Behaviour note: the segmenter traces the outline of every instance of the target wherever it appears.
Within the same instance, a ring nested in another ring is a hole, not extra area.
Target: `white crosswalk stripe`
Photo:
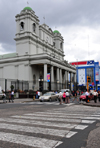
[[[57,146],[58,141],[54,140],[50,140],[43,138],[34,137],[23,135],[10,133],[0,132],[0,140],[3,141],[8,141],[9,143],[9,141],[13,143],[26,145],[29,146],[41,148],[51,148],[55,146],[56,144]],[[63,142],[59,141],[59,145],[60,144]]]
[[[8,124],[2,123],[4,124],[0,123],[0,128],[4,129],[8,129],[12,130],[21,131],[33,133],[39,133],[51,135],[56,136],[63,137],[67,136],[65,135],[71,131],[66,130],[62,130],[58,129],[60,130],[54,129],[45,128],[37,127],[32,127],[28,126],[30,127],[18,125]],[[77,126],[76,127],[77,129]]]
[[[60,105],[60,103],[58,102],[28,102],[28,104],[39,105]],[[69,106],[76,104],[74,103],[67,103],[69,104],[62,103],[62,105]],[[27,104],[27,102],[24,102],[24,104]]]
[[[11,117],[18,118],[31,119],[33,119],[38,120],[36,119],[40,120],[53,121],[58,121],[62,122],[60,121],[68,122],[81,123],[81,122],[84,123],[91,123],[96,122],[94,120],[90,121],[91,120],[85,120],[77,119],[73,119],[59,118],[52,118],[48,117],[50,118],[43,117],[45,118],[41,117],[37,117],[23,116],[13,116]]]
[[[99,114],[94,114],[96,115],[91,114],[87,115],[87,114],[80,113],[82,114],[70,113],[66,112],[66,109],[60,108],[60,110],[55,109],[51,111],[43,112],[30,113],[19,116],[20,115],[15,115],[8,118],[0,118],[0,129],[2,129],[2,131],[0,133],[0,140],[12,143],[21,144],[26,146],[30,146],[40,148],[55,148],[61,144],[63,143],[61,139],[64,137],[65,138],[70,138],[76,134],[81,130],[85,130],[89,125],[90,124],[94,123],[95,121],[100,119]],[[57,137],[54,139],[50,138],[52,139],[47,138],[47,135],[52,137],[53,136]],[[2,132],[5,128],[7,132]],[[42,138],[38,135],[43,135],[43,138]],[[30,133],[33,136],[29,136]],[[19,132],[21,133],[23,134],[19,134]],[[35,137],[34,135],[35,133]]]
[[[96,117],[97,116],[93,117],[94,116],[89,117],[88,115],[83,116],[79,115],[76,116],[75,114],[75,116],[71,114],[70,115],[62,113],[63,114],[59,115],[59,119],[60,117],[63,118],[72,118],[70,119],[75,118],[79,119],[77,118],[81,119],[98,119],[99,121],[100,118]],[[35,113],[31,114],[26,114],[24,115],[33,116],[37,116],[48,117],[48,116],[49,115],[49,117],[54,117],[53,118],[57,117],[57,113],[55,114],[49,114],[51,115],[48,114],[47,113],[43,114],[36,114],[38,113],[34,114]]]

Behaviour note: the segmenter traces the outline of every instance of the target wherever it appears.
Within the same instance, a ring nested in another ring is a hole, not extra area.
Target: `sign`
[[[95,81],[99,81],[99,62],[95,62]]]
[[[92,82],[93,87],[94,86],[94,82]]]
[[[50,73],[48,73],[47,76],[47,82],[50,82]]]
[[[94,60],[89,60],[91,61],[87,61],[87,65],[89,65],[94,64]]]

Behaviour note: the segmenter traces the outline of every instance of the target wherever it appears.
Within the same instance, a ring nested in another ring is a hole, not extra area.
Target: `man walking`
[[[98,94],[96,90],[95,90],[93,94],[94,94],[94,102],[97,103],[97,98]]]
[[[14,91],[12,91],[11,94],[11,99],[13,103],[14,101]]]

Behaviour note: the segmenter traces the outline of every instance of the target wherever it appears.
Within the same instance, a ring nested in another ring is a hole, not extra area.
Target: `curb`
[[[88,104],[84,104],[83,102],[83,105],[95,107],[100,107],[100,105]]]

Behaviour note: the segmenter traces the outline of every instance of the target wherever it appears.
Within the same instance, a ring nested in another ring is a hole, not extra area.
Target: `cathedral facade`
[[[3,81],[0,81],[0,86],[4,89],[10,89],[11,84],[13,84],[15,88],[19,87],[17,82],[27,82],[28,86],[28,89],[41,90],[39,91],[48,90],[58,90],[64,88],[68,88],[70,85],[70,89],[73,90],[73,88],[76,82],[76,68],[68,63],[68,62],[64,60],[64,40],[61,34],[58,30],[53,31],[50,27],[45,24],[40,25],[39,23],[39,19],[36,15],[34,11],[29,7],[25,7],[20,13],[15,16],[16,18],[16,32],[14,40],[16,41],[16,53],[14,53],[3,55],[0,56],[0,79]],[[4,83],[5,79],[8,82]],[[10,81],[7,80],[12,80]]]

